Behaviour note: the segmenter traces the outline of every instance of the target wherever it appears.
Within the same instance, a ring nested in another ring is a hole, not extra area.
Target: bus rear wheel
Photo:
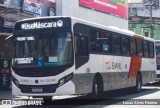
[[[142,79],[141,74],[138,74],[136,80],[136,86],[135,90],[137,93],[141,92],[142,88]]]

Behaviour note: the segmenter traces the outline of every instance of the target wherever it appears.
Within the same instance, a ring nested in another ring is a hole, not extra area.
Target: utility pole
[[[154,33],[153,30],[154,32],[153,28],[154,30],[153,26],[154,20],[152,14],[153,7],[157,8],[157,5],[159,9],[159,0],[149,0],[149,3],[146,4],[147,7],[149,7],[149,14],[150,12],[149,18],[150,16],[149,22],[150,34],[150,38],[154,38]]]
[[[153,0],[148,0],[150,1],[149,5],[150,17],[150,21],[149,19],[150,25],[150,38],[154,38],[153,34],[154,36],[153,31],[153,24],[152,11],[153,4]]]

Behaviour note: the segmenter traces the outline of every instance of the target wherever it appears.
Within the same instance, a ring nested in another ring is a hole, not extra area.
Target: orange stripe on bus
[[[142,39],[144,39],[144,37],[142,36],[134,35],[134,37]]]
[[[129,79],[131,75],[134,79],[136,79],[137,73],[140,71],[142,62],[142,58],[140,57],[131,57],[130,69],[129,70],[128,77]]]

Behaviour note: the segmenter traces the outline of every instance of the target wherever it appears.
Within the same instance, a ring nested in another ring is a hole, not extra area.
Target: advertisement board
[[[37,15],[41,15],[42,11],[42,8],[40,4],[29,0],[24,0],[23,9],[23,11],[28,13]]]
[[[39,16],[54,16],[55,14],[55,8],[56,10],[55,5],[55,1],[53,0],[24,0],[23,7],[23,12],[27,12],[27,13]]]
[[[0,89],[9,89],[11,85],[11,58],[0,58]]]
[[[123,18],[128,19],[128,0],[79,0],[79,5],[93,10],[106,13],[109,14]]]
[[[23,0],[0,0],[0,6],[1,6],[9,8],[19,9],[23,6],[22,5]]]
[[[15,24],[15,21],[5,20],[4,21],[4,27],[9,27],[13,28]]]

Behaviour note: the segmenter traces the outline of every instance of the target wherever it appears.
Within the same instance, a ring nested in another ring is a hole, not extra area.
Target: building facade
[[[56,0],[56,10],[57,16],[70,16],[82,19],[89,21],[99,23],[97,24],[102,24],[108,26],[114,26],[125,29],[128,29],[128,0]]]
[[[153,38],[157,40],[160,40],[160,34],[159,36],[160,32],[159,30],[160,28],[160,19],[159,21],[160,15],[160,10],[159,5],[160,7],[160,2],[159,2],[160,0],[140,0],[143,2],[139,3],[133,3],[129,4],[129,30],[133,31],[138,34]]]

